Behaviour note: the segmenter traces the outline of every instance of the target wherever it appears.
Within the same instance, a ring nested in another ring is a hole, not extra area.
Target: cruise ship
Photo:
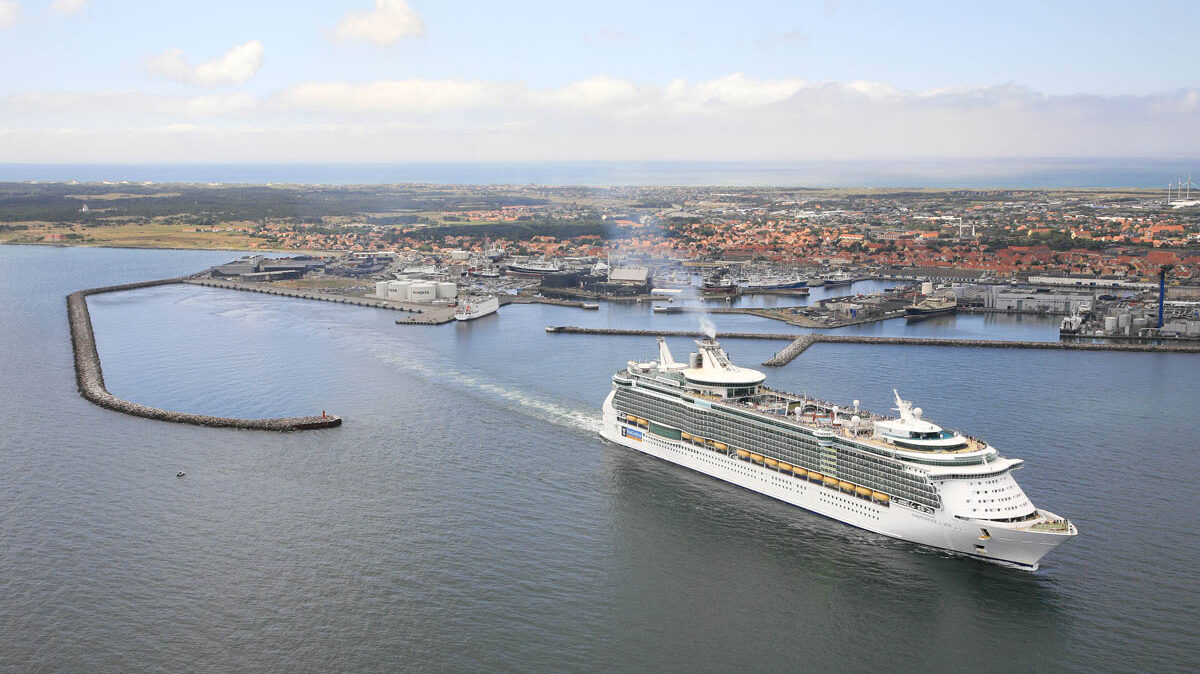
[[[659,338],[659,358],[646,363],[632,361],[612,377],[612,390],[602,405],[602,438],[872,532],[997,563],[1036,570],[1042,557],[1078,533],[1072,522],[1034,505],[1011,475],[1024,461],[1005,457],[988,443],[941,427],[924,418],[921,409],[894,392],[898,417],[883,417],[858,408],[858,402],[845,406],[768,389],[762,372],[734,365],[715,339],[699,340],[687,363],[676,363],[664,339]]]

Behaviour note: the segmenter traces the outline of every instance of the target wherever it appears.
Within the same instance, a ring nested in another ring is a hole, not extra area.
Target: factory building
[[[1009,286],[970,284],[954,284],[953,289],[960,306],[972,306],[1001,311],[1018,312],[1030,312],[1056,314],[1070,314],[1089,309],[1096,302],[1096,292],[1089,292],[1025,288],[1016,288]]]

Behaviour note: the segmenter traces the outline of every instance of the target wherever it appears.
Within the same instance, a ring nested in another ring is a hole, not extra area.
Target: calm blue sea
[[[434,183],[439,184],[518,184],[602,186],[703,185],[819,187],[985,187],[1012,188],[1125,187],[1162,188],[1194,170],[1200,172],[1200,157],[1073,159],[1069,158],[917,159],[867,161],[749,162],[473,162],[352,164],[0,164],[0,181],[115,181],[336,184]]]
[[[546,334],[546,324],[693,329],[696,316],[651,314],[647,307],[604,305],[599,312],[537,305],[513,306],[467,325],[397,326],[393,312],[185,285],[96,296],[90,302],[108,387],[119,396],[151,405],[222,415],[285,415],[336,412],[347,419],[342,428],[290,434],[208,429],[131,418],[89,404],[76,393],[63,296],[79,288],[179,275],[230,259],[229,252],[0,247],[0,672],[664,672],[1193,672],[1200,669],[1196,561],[1200,556],[1200,445],[1196,433],[1200,356],[817,344],[786,367],[768,370],[771,385],[886,411],[893,386],[935,420],[986,439],[1026,463],[1016,476],[1036,504],[1073,519],[1082,532],[1029,573],[945,554],[866,533],[599,440],[598,412],[615,370],[656,353],[651,339]],[[923,334],[1053,339],[1053,320],[962,315],[912,326]],[[760,364],[785,342],[730,340],[726,345],[737,363]],[[761,330],[775,324],[754,317],[713,317],[720,330]],[[863,331],[905,335],[909,326],[894,320]]]

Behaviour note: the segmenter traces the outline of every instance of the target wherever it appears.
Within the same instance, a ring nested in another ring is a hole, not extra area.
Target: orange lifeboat
[[[840,481],[836,477],[830,476],[825,476],[823,480],[825,485],[829,487],[837,487]]]
[[[755,462],[760,464],[764,461],[764,457],[762,455],[754,453],[750,453],[750,459]]]
[[[861,486],[856,486],[855,489],[856,493],[863,496],[868,496],[872,493],[871,489]]]
[[[795,476],[803,478],[808,476],[808,472],[806,469],[799,467],[793,467],[794,472]]]
[[[808,477],[810,480],[820,482],[824,477],[821,473],[815,472],[808,472]]]
[[[839,481],[839,485],[841,489],[848,490],[853,490],[855,486],[851,483],[846,481]]]
[[[785,472],[791,472],[793,469],[793,465],[783,462],[778,462],[778,470]]]
[[[776,459],[770,458],[765,458],[764,462],[766,466],[771,467],[777,467],[779,463]]]
[[[889,496],[883,493],[875,491],[877,492],[872,492],[872,496],[875,500],[886,503],[890,500]]]
[[[742,459],[746,459],[751,457],[751,453],[748,450],[738,449],[737,452],[738,457]]]

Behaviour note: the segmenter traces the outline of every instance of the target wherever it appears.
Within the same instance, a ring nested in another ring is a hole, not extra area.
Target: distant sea
[[[1200,176],[1200,158],[1114,158],[1096,159],[1058,158],[1006,159],[930,159],[855,161],[763,162],[456,162],[345,164],[0,164],[0,182],[119,181],[257,184],[270,183],[329,184],[335,185],[413,183],[480,185],[484,184],[614,186],[678,185],[822,187],[1051,188],[1115,187],[1162,188],[1187,176],[1193,169]]]

